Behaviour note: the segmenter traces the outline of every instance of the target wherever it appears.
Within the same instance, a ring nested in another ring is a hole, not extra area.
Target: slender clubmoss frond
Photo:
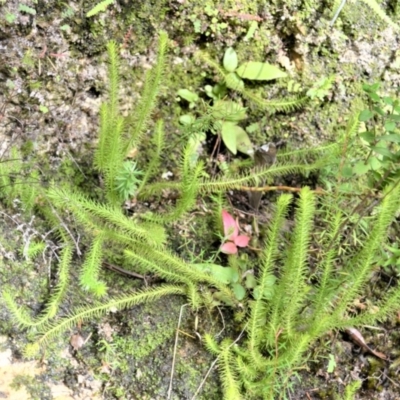
[[[66,245],[62,251],[59,266],[59,277],[58,282],[46,305],[45,309],[39,317],[35,319],[31,318],[31,317],[26,309],[17,305],[15,301],[15,294],[9,290],[3,291],[2,295],[9,309],[20,327],[34,327],[41,329],[50,319],[54,318],[58,311],[60,304],[63,299],[68,287],[69,279],[69,269],[72,257],[72,248],[70,245]]]
[[[186,275],[182,273],[182,268],[178,271],[174,271],[169,265],[161,264],[155,262],[147,257],[142,256],[134,252],[129,250],[125,250],[125,255],[128,260],[132,262],[133,265],[138,265],[150,272],[152,272],[171,283],[182,283],[187,285],[191,285],[191,281]]]
[[[165,69],[165,60],[168,41],[167,32],[161,31],[159,36],[158,53],[157,61],[155,67],[150,71],[146,77],[144,89],[141,99],[133,114],[127,118],[127,125],[129,126],[127,143],[125,147],[125,154],[133,147],[135,143],[139,142],[141,137],[146,131],[150,118],[152,112],[155,106],[156,99],[159,92],[161,83]]]
[[[315,202],[314,195],[308,187],[302,189],[298,203],[295,220],[295,227],[291,239],[291,244],[282,271],[280,281],[276,289],[276,294],[270,306],[270,316],[267,321],[276,332],[282,327],[287,335],[294,335],[294,331],[300,308],[303,306],[303,302],[307,292],[305,275],[306,271],[308,248],[310,241],[310,233],[312,228],[315,209]],[[293,293],[293,287],[298,288]],[[274,339],[269,336],[269,340]]]
[[[400,30],[400,26],[394,22],[392,20],[384,11],[376,1],[377,0],[360,0],[370,7],[373,12],[380,18],[397,31],[399,31]]]
[[[268,100],[262,98],[249,91],[246,90],[242,92],[243,96],[256,105],[262,110],[266,111],[271,114],[278,112],[289,112],[294,111],[302,107],[309,101],[309,97],[297,97],[287,98]]]
[[[107,6],[114,3],[114,0],[102,0],[86,13],[86,17],[89,18],[98,14],[106,10]]]
[[[228,340],[224,340],[221,344],[222,349],[219,355],[218,365],[222,383],[224,394],[224,399],[229,400],[239,400],[243,398],[241,394],[240,386],[240,380],[236,370],[235,372],[235,360],[230,347],[232,342]]]
[[[221,292],[225,298],[231,300],[234,305],[237,301],[230,288],[213,276],[195,268],[170,252],[166,249],[157,249],[144,246],[135,246],[133,251],[126,250],[127,257],[135,261],[140,262],[142,266],[152,271],[158,272],[168,280],[169,278],[173,282],[185,282],[199,283],[204,282],[217,289]]]
[[[220,354],[221,350],[220,346],[217,343],[212,336],[208,333],[206,333],[203,338],[204,339],[204,343],[208,351],[213,354],[217,356]]]
[[[323,317],[332,310],[332,303],[337,293],[338,280],[335,276],[335,263],[337,256],[337,250],[341,239],[340,230],[343,226],[344,218],[340,210],[336,209],[335,205],[329,204],[330,198],[327,202],[324,212],[328,218],[327,225],[327,232],[322,246],[328,250],[324,253],[323,258],[317,268],[315,274],[319,279],[315,296],[313,299],[314,309],[312,317],[313,323],[310,327],[310,331],[316,334],[317,331],[321,330],[322,326]]]
[[[372,230],[364,244],[362,249],[350,260],[346,269],[349,275],[347,282],[346,289],[343,293],[338,304],[336,305],[332,320],[333,322],[342,318],[347,308],[362,291],[365,284],[368,282],[377,249],[381,246],[386,236],[386,232],[389,225],[393,220],[395,215],[399,208],[400,198],[400,185],[386,187],[386,195],[378,209],[379,212],[372,226]]]
[[[152,144],[151,148],[149,152],[150,156],[150,160],[149,161],[137,192],[140,193],[145,186],[146,186],[150,179],[154,177],[157,173],[159,167],[161,163],[162,155],[165,144],[165,140],[164,123],[162,120],[159,120],[156,125],[155,131],[152,140]]]
[[[99,234],[93,241],[90,249],[86,256],[85,260],[82,266],[82,270],[79,279],[81,285],[83,289],[91,292],[97,297],[101,297],[105,295],[107,290],[106,284],[98,279],[99,272],[101,265],[103,253],[104,239],[104,235]]]
[[[105,225],[113,225],[121,231],[143,240],[150,244],[157,246],[161,246],[165,240],[165,234],[155,237],[154,232],[149,232],[138,223],[126,217],[118,207],[101,204],[91,200],[82,194],[61,189],[51,188],[48,192],[49,198],[61,209],[70,209],[85,226],[93,226],[94,230],[99,229],[97,225],[90,221],[90,216],[102,219]]]
[[[156,301],[163,297],[173,295],[186,295],[186,290],[182,286],[164,285],[156,288],[137,292],[127,295],[127,294],[105,301],[101,305],[90,307],[82,307],[77,309],[71,314],[63,318],[61,321],[47,325],[42,330],[43,335],[34,343],[26,348],[26,354],[31,356],[34,351],[39,349],[51,340],[67,330],[73,328],[78,322],[85,321],[104,315],[108,312],[132,307],[142,303]]]
[[[326,160],[326,164],[329,164],[329,160],[336,161],[337,163],[337,158],[341,153],[342,148],[341,143],[336,142],[334,143],[328,143],[317,147],[311,148],[304,148],[282,151],[278,152],[277,156],[277,160],[281,165],[288,164],[296,164],[298,163],[305,164],[311,160],[317,160],[319,159]]]
[[[268,307],[267,302],[272,298],[265,298],[268,287],[268,283],[273,276],[276,261],[278,257],[279,249],[279,234],[284,222],[292,196],[287,194],[279,197],[277,204],[277,208],[274,219],[270,224],[267,231],[267,236],[262,257],[262,265],[258,281],[257,292],[258,294],[251,306],[251,312],[248,324],[249,339],[248,341],[250,353],[252,357],[252,361],[259,365],[265,362],[264,358],[260,355],[259,350],[261,341],[261,337],[265,334],[265,325],[267,321],[267,311]]]
[[[269,168],[255,170],[237,177],[225,177],[205,180],[199,184],[199,190],[203,193],[212,193],[222,191],[237,189],[241,189],[247,185],[251,186],[256,185],[261,181],[278,176],[297,173],[306,173],[310,171],[317,170],[321,166],[318,164],[303,165],[300,164],[296,165],[275,165]]]
[[[292,238],[292,243],[282,273],[282,289],[287,295],[295,286],[297,289],[293,296],[287,298],[287,305],[281,318],[284,322],[284,329],[286,334],[293,334],[295,322],[300,311],[307,291],[306,284],[307,260],[311,236],[310,236],[313,225],[313,219],[315,211],[315,194],[307,187],[301,190],[295,220],[295,226]]]
[[[119,86],[120,81],[119,74],[119,65],[118,46],[115,41],[111,41],[107,44],[108,60],[108,70],[109,90],[108,92],[109,98],[107,103],[103,103],[100,110],[100,126],[99,143],[94,158],[96,167],[103,172],[109,168],[113,163],[116,154],[118,159],[122,158],[121,137],[123,125],[123,120],[118,116],[119,112],[118,102]],[[110,161],[110,149],[112,153]]]

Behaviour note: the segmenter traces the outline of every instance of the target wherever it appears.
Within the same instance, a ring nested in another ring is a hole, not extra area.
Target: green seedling
[[[244,80],[263,81],[286,78],[287,74],[275,66],[268,63],[253,61],[248,61],[239,65],[238,56],[234,49],[230,47],[225,51],[223,59],[223,68],[212,62],[211,63],[224,76],[224,81],[213,86],[207,85],[203,88],[206,95],[213,100],[213,104],[209,109],[211,122],[210,131],[220,136],[223,142],[230,152],[236,155],[239,152],[252,156],[253,154],[253,145],[246,131],[238,124],[243,120],[247,118],[246,111],[247,109],[237,102],[230,100],[225,100],[229,89],[237,91],[246,95]],[[182,89],[177,92],[179,96],[189,102],[189,108],[194,110],[199,98],[197,94],[187,89]],[[187,126],[195,126],[198,121],[192,114],[187,114],[181,117],[181,122]],[[206,58],[205,61],[211,61]]]
[[[399,130],[400,118],[400,103],[398,99],[386,96],[382,96],[378,93],[379,89],[379,84],[363,85],[363,89],[368,97],[368,106],[359,113],[358,119],[361,127],[361,131],[359,135],[360,143],[360,147],[365,148],[364,152],[365,156],[351,160],[344,165],[343,172],[345,177],[350,177],[354,175],[361,176],[365,174],[369,188],[374,188],[399,172],[400,152],[400,134]]]

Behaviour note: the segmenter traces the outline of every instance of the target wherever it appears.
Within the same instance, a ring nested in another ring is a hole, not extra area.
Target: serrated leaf
[[[228,101],[220,100],[215,102],[212,108],[212,116],[217,120],[221,120],[235,122],[245,119],[247,117],[246,112],[247,109],[243,107],[239,104],[233,101]]]
[[[266,63],[252,61],[248,61],[240,65],[236,71],[237,75],[244,79],[257,80],[271,80],[276,79],[283,78],[287,77],[287,74],[276,66]]]
[[[223,65],[226,71],[231,72],[235,71],[238,65],[238,61],[237,54],[233,48],[231,47],[230,47],[225,51],[223,61]]]
[[[239,91],[240,92],[244,90],[244,83],[242,79],[234,72],[231,72],[225,75],[225,83],[227,87],[233,90]]]

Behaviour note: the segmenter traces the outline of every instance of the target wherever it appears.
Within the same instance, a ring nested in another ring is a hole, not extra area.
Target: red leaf
[[[224,230],[224,239],[227,240],[234,240],[238,235],[239,231],[238,226],[235,220],[227,211],[223,210],[222,211],[222,219]]]
[[[249,243],[250,238],[248,236],[242,235],[240,235],[235,238],[234,239],[234,243],[239,247],[247,247]]]
[[[236,254],[237,252],[237,248],[235,244],[236,243],[231,242],[227,242],[223,244],[222,244],[220,248],[221,252],[225,253],[226,254]]]

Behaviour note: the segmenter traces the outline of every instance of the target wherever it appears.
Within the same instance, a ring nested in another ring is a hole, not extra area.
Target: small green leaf
[[[247,289],[252,289],[256,287],[257,281],[253,274],[247,274],[245,278],[245,285]]]
[[[375,93],[369,93],[369,96],[373,101],[378,102],[380,101],[380,99],[379,95],[378,95]]]
[[[253,80],[271,80],[276,79],[283,78],[287,77],[287,74],[276,66],[266,63],[252,61],[248,61],[240,65],[236,72],[241,78]]]
[[[49,111],[48,107],[44,106],[45,105],[40,105],[39,108],[40,111],[44,114],[48,113]]]
[[[387,118],[387,119],[398,122],[400,121],[400,115],[395,114],[391,114],[386,116]]]
[[[377,170],[381,167],[381,163],[377,157],[370,157],[368,161],[368,162],[371,167],[371,169],[376,171]]]
[[[66,24],[65,24],[61,26],[60,25],[60,30],[64,31],[69,32],[71,29],[70,25]]]
[[[385,104],[388,105],[393,105],[393,99],[390,97],[383,97],[382,99]]]
[[[370,168],[370,166],[369,165],[364,163],[364,161],[359,161],[354,165],[353,169],[354,173],[358,175],[362,175],[366,173]]]
[[[227,148],[234,154],[236,155],[237,153],[237,128],[242,129],[235,124],[236,123],[230,122],[223,122],[221,130],[221,133],[222,139]]]
[[[365,131],[360,134],[360,137],[369,143],[373,143],[375,140],[375,134],[373,132],[369,131]]]
[[[15,20],[17,18],[15,14],[8,12],[7,12],[5,16],[6,21],[9,23],[13,23]]]
[[[210,263],[201,263],[197,264],[190,264],[201,272],[209,273],[210,274],[221,283],[228,284],[235,281],[235,276],[237,273],[233,268],[229,267],[223,267],[219,265]]]
[[[385,116],[386,114],[384,110],[382,110],[382,108],[374,106],[373,109],[376,113],[382,116]]]
[[[393,142],[396,143],[400,143],[400,134],[387,134],[389,135],[384,135],[380,137],[380,140],[383,141]]]
[[[364,110],[360,113],[359,117],[359,121],[363,121],[361,122],[367,121],[373,117],[375,115],[369,110]]]
[[[392,121],[386,121],[385,124],[385,129],[389,132],[390,132],[394,131],[396,127],[396,123]]]
[[[346,182],[339,185],[339,190],[344,193],[353,193],[354,191],[354,186],[351,184],[347,182]]]
[[[380,84],[378,83],[376,83],[371,85],[367,84],[363,84],[362,87],[365,92],[370,93],[376,92],[379,88]]]
[[[199,97],[196,93],[189,91],[191,90],[185,89],[181,89],[179,90],[178,91],[178,95],[190,103],[194,103],[198,101]]]
[[[249,137],[247,134],[245,130],[238,126],[237,125],[236,132],[236,142],[237,150],[242,153],[249,155],[253,153],[254,149]]]
[[[333,373],[337,365],[334,357],[331,353],[329,356],[329,360],[327,370],[328,373]]]
[[[184,114],[186,115],[182,115],[179,119],[179,122],[183,125],[189,125],[193,124],[193,123],[196,119],[193,115],[189,114]]]
[[[265,287],[263,294],[261,291],[261,286],[257,286],[253,291],[253,296],[255,299],[259,299],[261,295],[263,297],[261,298],[268,300],[272,298],[274,293],[274,288],[271,286],[269,286]]]
[[[236,299],[240,301],[243,300],[246,294],[246,290],[245,289],[241,284],[236,283],[232,285],[232,287],[233,291],[236,298]]]
[[[330,92],[332,88],[335,77],[334,75],[331,76],[322,78],[314,84],[312,88],[307,91],[306,95],[312,99],[317,98],[321,100],[326,96],[329,95]]]
[[[195,167],[200,156],[200,151],[202,144],[206,139],[206,135],[204,132],[200,132],[191,135],[187,143],[188,149],[188,151],[190,151],[189,159],[189,163],[192,168],[194,168]]]
[[[238,65],[238,59],[237,54],[233,48],[229,47],[225,52],[223,60],[223,65],[226,71],[231,72],[235,71]]]
[[[244,41],[248,41],[249,39],[253,38],[255,32],[258,28],[258,23],[256,21],[252,21],[244,38],[243,39]]]
[[[393,153],[386,147],[376,145],[378,146],[372,146],[371,149],[372,150],[378,154],[382,155],[386,157],[392,158],[393,157]]]
[[[36,15],[36,10],[24,4],[19,3],[18,9],[19,11],[27,13],[31,15]]]
[[[273,286],[276,282],[276,278],[275,276],[271,274],[272,275],[267,276],[265,279],[265,283],[266,287],[270,287],[269,288]]]
[[[347,164],[343,166],[341,173],[342,173],[342,177],[347,178],[351,178],[353,175],[353,169],[351,165]]]

